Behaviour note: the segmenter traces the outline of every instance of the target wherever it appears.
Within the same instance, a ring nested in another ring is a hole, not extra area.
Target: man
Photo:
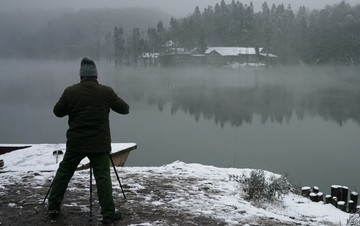
[[[96,181],[98,197],[104,224],[121,219],[121,213],[115,214],[115,207],[112,195],[112,185],[110,175],[109,155],[111,150],[111,142],[109,122],[109,115],[110,109],[120,114],[129,114],[129,105],[116,95],[112,88],[99,84],[97,80],[97,70],[94,61],[86,57],[81,60],[80,73],[80,83],[67,87],[53,109],[54,113],[57,117],[63,117],[68,115],[68,120],[69,128],[66,134],[67,139],[66,146],[66,152],[54,178],[48,203],[49,207],[49,216],[56,217],[60,212],[60,205],[63,199],[68,184],[82,158],[88,157],[93,170]]]

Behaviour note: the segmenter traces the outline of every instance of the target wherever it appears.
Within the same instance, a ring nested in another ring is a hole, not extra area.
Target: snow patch
[[[147,205],[166,210],[174,210],[194,216],[207,216],[230,225],[260,224],[255,219],[271,219],[288,224],[312,225],[335,224],[345,225],[350,214],[343,212],[331,205],[320,202],[313,202],[306,198],[292,193],[285,195],[281,201],[270,203],[264,203],[259,206],[245,200],[243,192],[239,183],[230,179],[229,175],[250,176],[252,169],[227,168],[221,168],[193,163],[187,163],[176,161],[159,167],[117,167],[118,172],[123,178],[122,183],[126,184],[126,192],[131,192],[130,196],[135,196]],[[35,187],[41,186],[52,180],[55,172],[39,172],[45,169],[58,169],[54,161],[53,150],[65,148],[65,144],[42,144],[1,155],[5,162],[6,172],[0,174],[0,188],[5,192],[7,186],[21,182],[25,184],[34,183]],[[74,181],[81,183],[89,183],[89,171],[79,171],[74,174]],[[157,184],[161,187],[157,190],[144,192],[148,190],[146,183]],[[265,179],[278,178],[281,176],[264,170]],[[88,192],[88,188],[70,187],[68,189],[78,189],[84,192]],[[79,206],[84,213],[89,211],[88,206]],[[156,225],[156,222],[145,222],[137,225]],[[9,203],[8,207],[15,207],[16,203]],[[116,181],[113,171],[111,177]],[[75,202],[69,205],[77,205]]]

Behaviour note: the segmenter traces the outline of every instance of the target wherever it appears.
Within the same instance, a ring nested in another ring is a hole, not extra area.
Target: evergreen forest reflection
[[[207,75],[190,75],[186,76],[180,75],[165,77],[153,77],[148,74],[141,86],[133,87],[134,82],[128,82],[125,96],[130,96],[137,101],[144,99],[152,106],[156,106],[159,111],[163,111],[165,105],[169,104],[172,116],[180,110],[190,115],[197,121],[202,117],[207,120],[212,120],[222,127],[227,123],[234,127],[238,127],[244,124],[251,124],[255,114],[261,117],[261,123],[272,122],[280,123],[288,122],[293,116],[300,120],[305,118],[318,116],[327,121],[332,121],[340,125],[349,120],[360,123],[360,93],[359,79],[354,73],[342,74],[328,74],[294,75],[274,75],[274,70],[270,76],[268,71],[255,69],[252,71],[248,69],[247,74],[231,71],[227,74],[218,74],[211,72]],[[127,79],[134,80],[128,77]]]

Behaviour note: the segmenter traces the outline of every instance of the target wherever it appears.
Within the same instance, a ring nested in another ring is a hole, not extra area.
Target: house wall
[[[239,55],[238,62],[241,63],[257,63],[259,61],[259,57],[255,54],[241,54],[243,55]]]
[[[260,62],[268,65],[276,65],[277,63],[277,58],[275,57],[269,57],[260,55]]]
[[[239,56],[223,56],[223,62],[224,64],[228,64],[232,63],[240,61],[239,60]]]
[[[220,65],[224,64],[224,60],[222,56],[218,53],[215,51],[213,51],[209,53],[206,58],[206,63],[212,65]]]
[[[190,59],[191,59],[191,63],[189,64],[194,65],[204,65],[206,61],[205,55],[201,56],[194,56],[192,55]]]
[[[160,65],[167,66],[187,65],[200,65],[205,63],[205,56],[193,56],[190,54],[172,54],[168,55],[161,55],[163,56],[159,57]]]

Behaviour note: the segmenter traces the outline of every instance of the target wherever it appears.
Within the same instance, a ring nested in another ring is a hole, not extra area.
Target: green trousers
[[[66,151],[63,159],[60,164],[52,184],[51,192],[48,200],[49,208],[53,206],[60,206],[62,201],[69,182],[81,160],[86,157],[88,157],[92,166],[96,182],[98,198],[101,209],[101,213],[104,217],[111,216],[115,211],[115,207],[112,195],[112,186],[110,174],[109,153],[86,153]]]

